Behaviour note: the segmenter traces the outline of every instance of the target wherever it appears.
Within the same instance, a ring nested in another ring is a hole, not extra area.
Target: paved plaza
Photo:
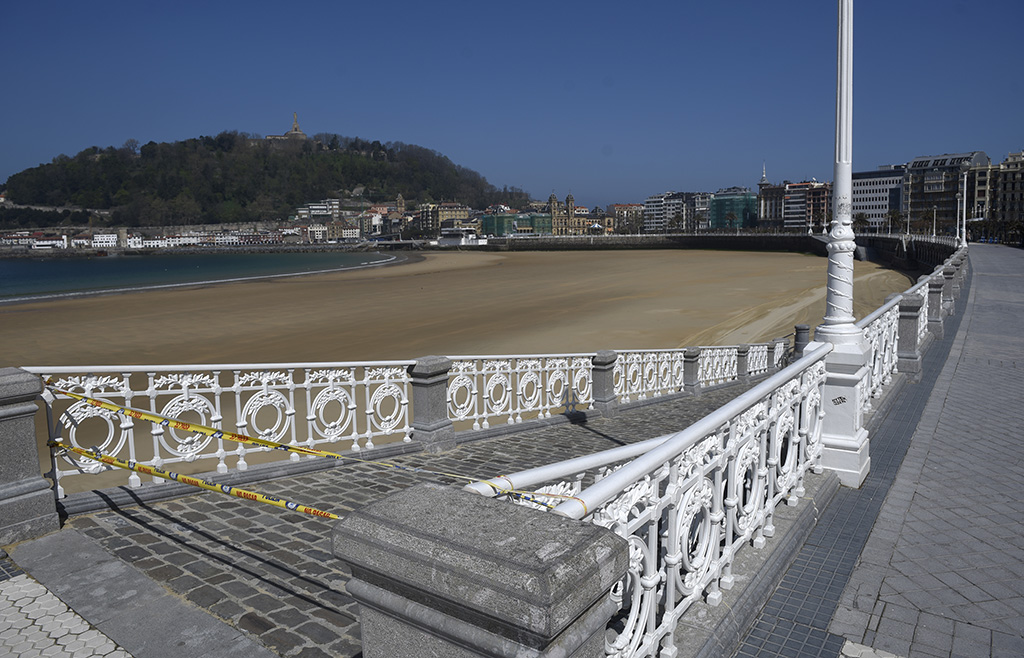
[[[960,313],[946,323],[946,336],[927,352],[921,382],[905,382],[895,403],[878,413],[871,426],[872,471],[860,490],[841,489],[826,509],[739,648],[740,656],[1024,656],[1024,504],[1016,490],[1024,479],[1020,427],[1024,406],[1021,326],[1024,322],[1024,251],[989,245],[971,245],[971,291],[959,300]],[[13,559],[0,559],[0,650],[17,655],[64,656],[357,656],[362,651],[354,601],[346,594],[347,572],[330,553],[330,522],[209,492],[169,501],[125,506],[71,517],[60,532],[9,548]],[[679,430],[746,389],[733,387],[623,412],[614,418],[548,427],[469,443],[441,455],[414,453],[391,459],[406,466],[486,478]],[[456,480],[361,464],[345,466],[262,483],[251,488],[341,514],[426,479],[453,485]]]

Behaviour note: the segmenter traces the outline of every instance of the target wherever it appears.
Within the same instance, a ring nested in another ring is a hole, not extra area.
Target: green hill
[[[89,148],[72,157],[63,155],[46,164],[17,173],[7,180],[7,199],[14,204],[75,207],[112,210],[111,224],[122,226],[244,222],[287,217],[296,206],[322,199],[355,196],[369,202],[393,201],[400,193],[412,209],[419,202],[457,201],[479,209],[498,202],[517,207],[528,201],[528,194],[516,188],[498,189],[476,172],[452,163],[446,156],[426,148],[394,142],[384,143],[321,133],[311,139],[271,141],[233,131],[171,143],[150,142],[140,147],[132,139],[121,148]],[[21,225],[38,222],[38,215],[13,213],[9,208],[0,219],[6,226]]]

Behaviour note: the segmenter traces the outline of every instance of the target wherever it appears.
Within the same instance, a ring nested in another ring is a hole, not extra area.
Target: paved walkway
[[[56,595],[85,619],[85,628],[110,636],[110,651],[120,648],[137,657],[281,656],[306,658],[361,655],[361,644],[355,603],[346,593],[347,572],[329,549],[332,522],[222,495],[203,493],[166,502],[135,505],[72,517],[60,532],[12,548],[13,560],[29,574],[19,576]],[[548,427],[470,443],[440,455],[412,454],[388,460],[407,466],[485,478],[589,453],[673,432],[708,414],[749,387],[736,386],[623,412],[615,418]],[[359,464],[346,464],[325,471],[250,485],[255,490],[342,514],[426,479],[452,485],[454,480]],[[17,622],[9,634],[0,620],[0,635],[20,636],[53,620],[48,613]],[[106,654],[54,653],[69,656]]]
[[[1019,493],[1024,477],[1024,445],[1021,440],[1024,404],[1024,251],[994,245],[971,245],[972,281],[968,297],[959,301],[963,312],[947,324],[945,338],[927,352],[921,383],[907,385],[897,405],[873,425],[871,439],[872,472],[860,490],[842,490],[832,502],[740,648],[737,656],[838,656],[967,657],[1024,656],[1024,498]]]
[[[1024,500],[1015,491],[1024,474],[1024,450],[1019,439],[1024,398],[1023,341],[1015,329],[1024,325],[1024,251],[973,244],[971,294],[959,303],[965,311],[946,324],[946,337],[927,352],[921,383],[906,385],[897,404],[872,425],[872,472],[862,489],[839,492],[759,617],[739,652],[740,656],[1024,656]],[[330,525],[318,519],[209,493],[171,501],[124,507],[73,517],[62,531],[12,548],[14,562],[0,558],[0,650],[19,655],[118,656],[357,656],[361,649],[354,602],[344,592],[348,575],[329,552]],[[443,455],[411,454],[392,460],[406,465],[485,476],[603,449],[677,430],[739,393],[735,388],[577,425],[562,425],[469,444]],[[260,484],[259,490],[341,513],[420,481],[407,472],[349,464],[335,469]]]

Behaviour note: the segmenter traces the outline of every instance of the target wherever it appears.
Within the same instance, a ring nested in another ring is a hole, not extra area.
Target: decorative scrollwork
[[[730,477],[733,493],[737,497],[736,518],[736,525],[742,534],[753,530],[764,504],[764,491],[765,483],[759,472],[758,463],[759,443],[753,440],[748,442],[741,448]]]
[[[243,422],[262,439],[277,441],[284,437],[289,425],[289,405],[287,399],[277,390],[255,392],[245,404],[240,415]],[[262,415],[266,408],[275,412],[274,421],[269,425],[257,422],[257,417]]]
[[[704,477],[684,494],[679,506],[676,525],[672,543],[668,549],[679,556],[679,568],[677,572],[677,584],[683,596],[689,596],[703,588],[704,582],[711,569],[718,540],[718,529],[713,526],[712,517],[713,483]]]
[[[311,405],[311,410],[316,430],[319,434],[329,440],[334,441],[349,431],[353,421],[352,410],[356,407],[348,390],[344,388],[331,385],[320,391],[314,399]],[[327,417],[328,409],[338,408],[337,415],[330,418]]]
[[[61,422],[68,442],[77,447],[90,449],[95,448],[106,454],[117,455],[128,440],[131,423],[130,419],[120,417],[114,412],[94,406],[82,401],[76,401],[61,415]],[[63,460],[88,473],[97,473],[107,469],[102,463],[70,453],[64,453]],[[102,432],[86,431],[83,427],[89,419],[99,419],[106,428],[106,436],[97,443],[95,437],[102,436]],[[90,445],[83,445],[78,439],[78,432],[81,430],[90,437]]]
[[[167,425],[167,433],[158,433],[160,444],[172,454],[185,458],[189,461],[194,460],[210,442],[212,438],[208,435],[200,432],[191,432],[186,435],[181,434],[173,425]],[[159,413],[169,418],[180,419],[183,414],[191,412],[199,416],[198,425],[210,426],[209,419],[216,413],[213,404],[204,397],[196,395],[178,395],[167,403]],[[168,434],[173,441],[173,445],[167,441]]]
[[[388,383],[377,387],[373,392],[370,403],[374,425],[385,433],[391,433],[403,422],[406,413],[407,401],[402,389],[394,383]],[[385,401],[389,401],[389,408],[385,410]]]
[[[629,549],[629,566],[626,576],[612,588],[610,597],[622,606],[620,612],[613,620],[609,627],[611,637],[606,637],[605,651],[608,656],[634,656],[644,637],[644,628],[652,607],[656,605],[658,597],[657,584],[659,580],[655,556],[643,538],[635,535],[631,535],[627,538]]]
[[[463,420],[472,415],[476,407],[477,392],[473,379],[469,376],[460,373],[453,378],[449,384],[447,393],[449,414],[456,420]]]

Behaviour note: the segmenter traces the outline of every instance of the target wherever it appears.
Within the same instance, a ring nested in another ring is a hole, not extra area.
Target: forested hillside
[[[239,222],[287,217],[296,206],[326,198],[344,197],[361,193],[359,198],[374,202],[392,201],[401,193],[411,208],[418,202],[456,201],[480,209],[497,202],[516,207],[528,201],[528,195],[518,188],[497,189],[476,172],[452,163],[447,157],[426,148],[394,142],[384,144],[322,133],[309,140],[271,142],[238,132],[224,132],[218,135],[170,143],[151,142],[140,146],[132,139],[120,148],[89,148],[72,157],[60,155],[51,163],[20,172],[10,177],[6,188],[8,200],[15,204],[112,209],[112,224],[127,226]]]

